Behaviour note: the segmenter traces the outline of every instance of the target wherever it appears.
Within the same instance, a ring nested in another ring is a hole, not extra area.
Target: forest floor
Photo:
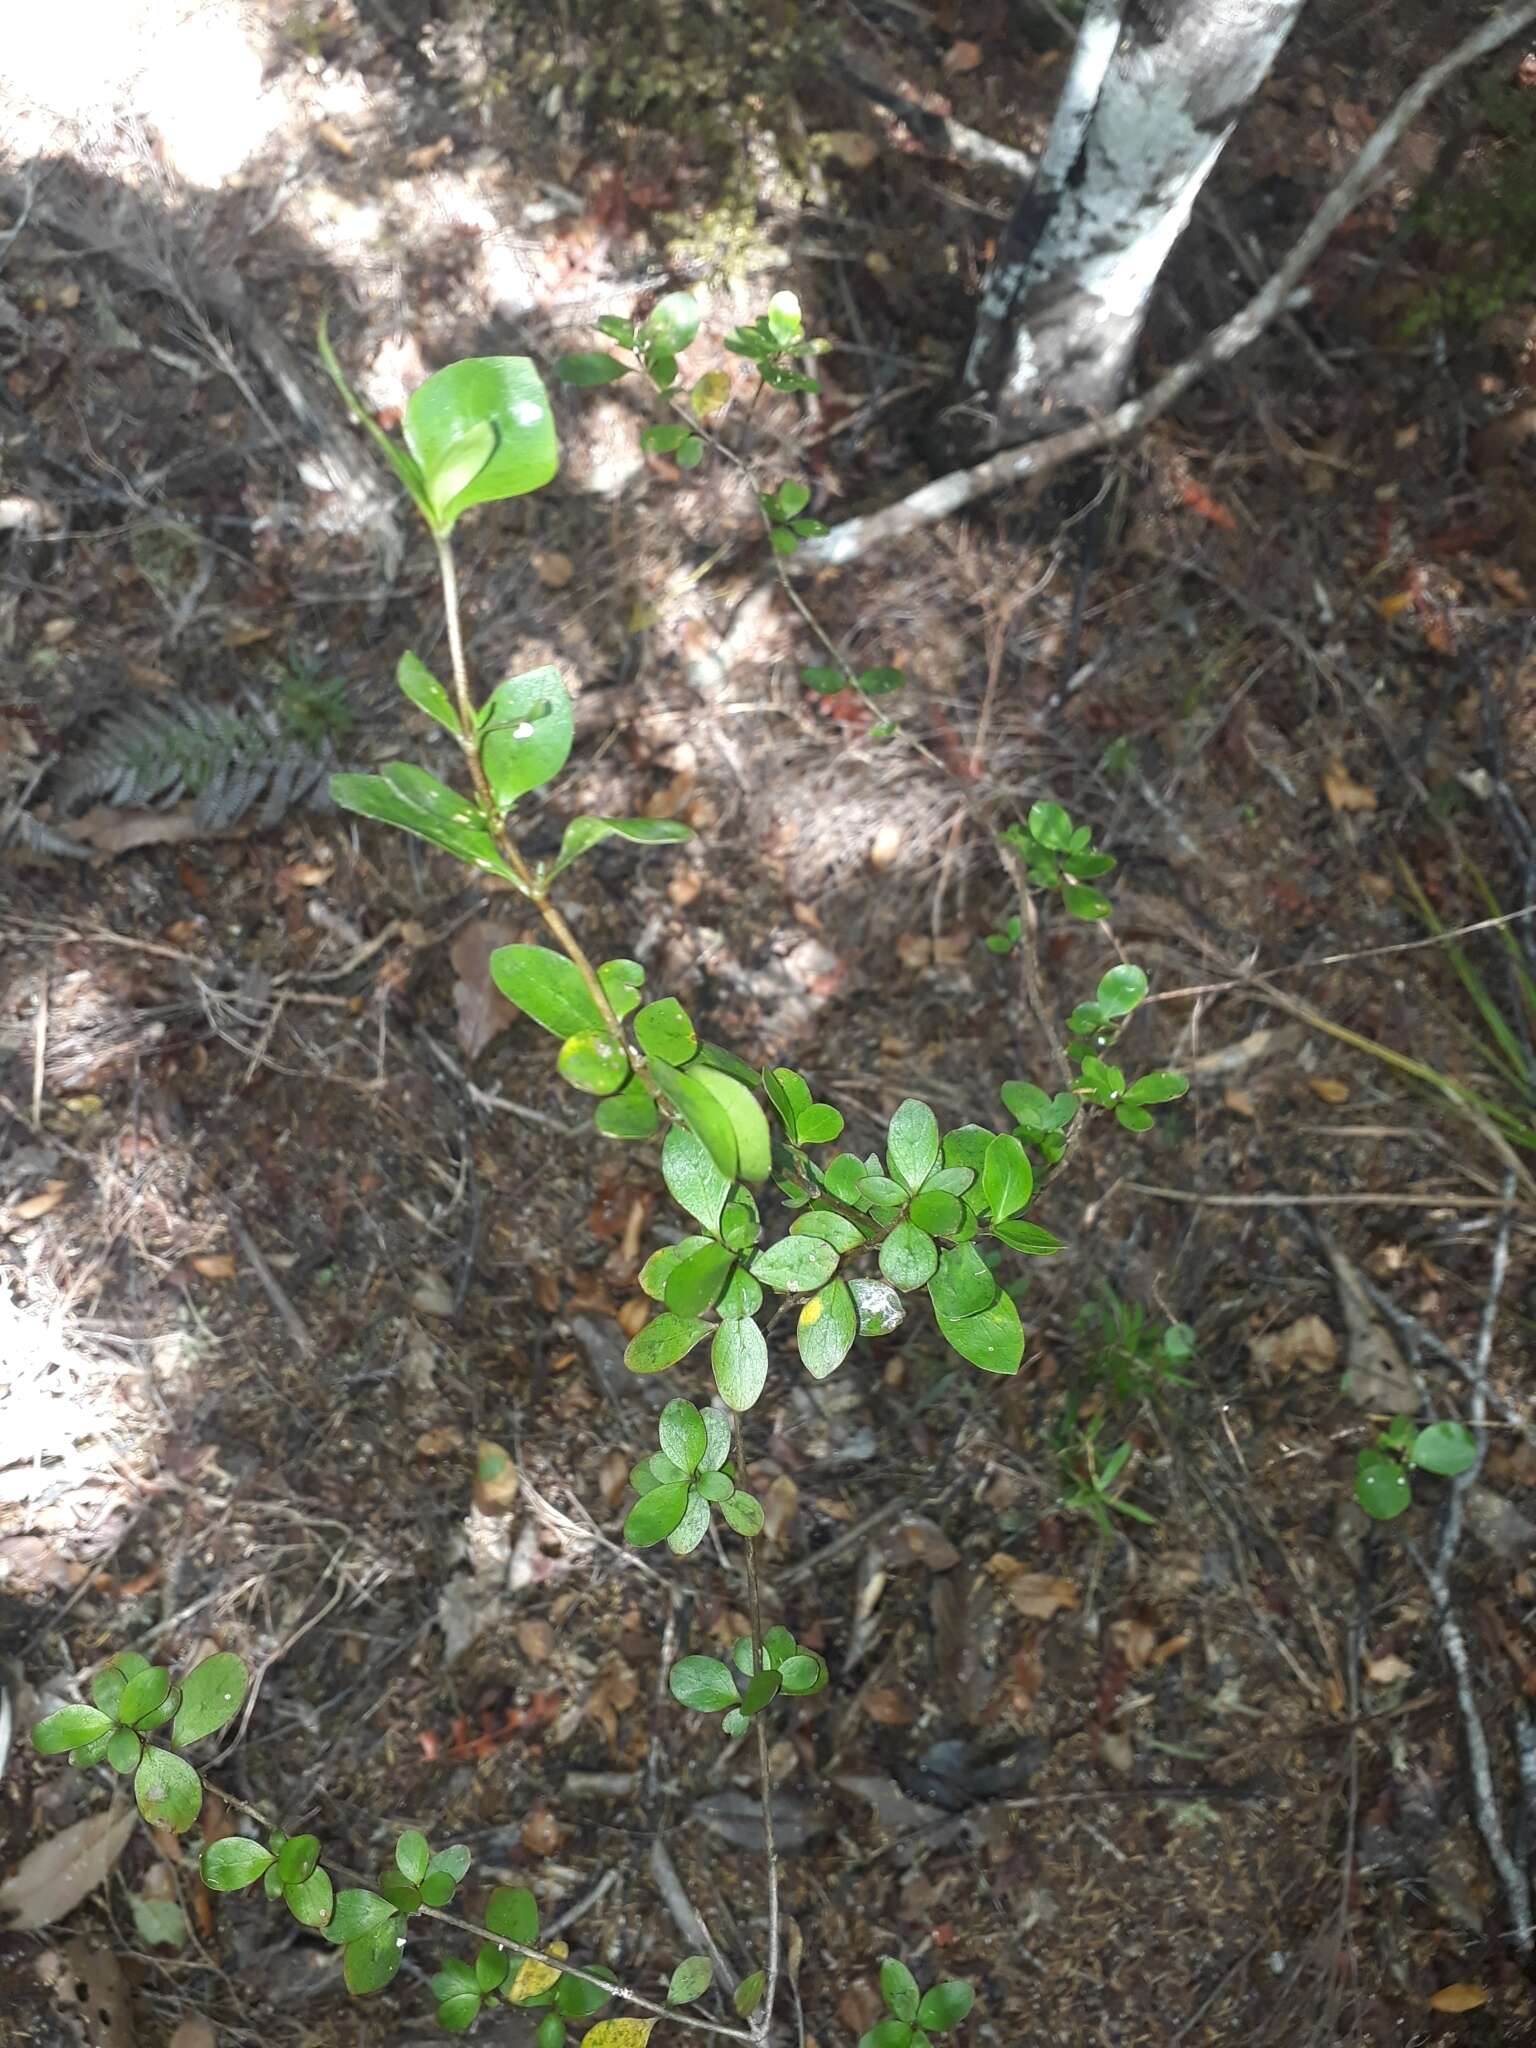
[[[485,680],[553,659],[578,695],[578,751],[529,836],[546,853],[571,811],[682,816],[699,836],[682,850],[600,852],[571,874],[572,922],[751,1060],[801,1066],[867,1150],[902,1097],[1000,1125],[999,1085],[1050,1073],[1011,958],[982,943],[1017,908],[987,828],[1053,796],[1118,857],[1111,925],[1045,923],[1045,977],[1064,1012],[1123,948],[1154,980],[1127,1052],[1193,1079],[1150,1134],[1082,1145],[1035,1209],[1068,1248],[1029,1272],[1025,1369],[997,1383],[950,1357],[920,1317],[818,1385],[782,1356],[751,1430],[767,1604],[830,1661],[831,1688],[778,1725],[772,1749],[792,1966],[778,2039],[843,2048],[877,2019],[880,1956],[978,1986],[964,2040],[993,2048],[1536,2040],[1529,1973],[1479,1819],[1528,1859],[1515,1757],[1536,1688],[1531,928],[1519,918],[1446,949],[1429,932],[1524,910],[1536,878],[1534,307],[1518,299],[1472,332],[1404,331],[1451,261],[1408,217],[1442,142],[1520,52],[1425,117],[1390,184],[1328,250],[1311,304],[1088,479],[1043,503],[1002,497],[805,591],[855,658],[905,670],[895,739],[796,680],[816,651],[751,552],[752,510],[723,469],[642,456],[632,389],[556,393],[565,463],[554,487],[461,527],[471,664]],[[750,431],[831,520],[920,482],[1008,184],[925,150],[836,71],[848,53],[984,134],[1037,144],[1064,58],[1056,30],[994,0],[778,11],[690,1],[562,8],[207,4],[175,28],[146,0],[66,39],[39,21],[11,53],[0,202],[0,794],[88,857],[16,828],[0,876],[0,1638],[18,1731],[0,1775],[0,1870],[105,1801],[101,1782],[33,1759],[21,1730],[114,1650],[240,1652],[257,1681],[216,1779],[368,1870],[407,1824],[474,1850],[477,1879],[530,1884],[581,1956],[662,1988],[700,1910],[730,1969],[754,1968],[764,1923],[750,1754],[665,1699],[665,1664],[738,1633],[746,1594],[732,1553],[638,1560],[615,1540],[660,1401],[706,1379],[624,1373],[640,1263],[674,1229],[648,1149],[597,1148],[540,1035],[485,999],[487,946],[531,934],[523,907],[425,849],[297,800],[244,759],[203,804],[148,768],[152,724],[216,706],[360,766],[433,741],[391,683],[402,650],[441,658],[432,552],[367,465],[313,362],[316,317],[385,423],[423,372],[462,354],[590,347],[590,321],[694,284],[709,310],[692,362],[714,368],[723,331],[789,286],[832,347],[819,399],[764,407]],[[0,2042],[169,2043],[394,2044],[432,2036],[429,1939],[379,2000],[349,2001],[326,1946],[255,1900],[211,1900],[184,1849],[140,1830],[66,1926],[0,1936]],[[1142,367],[1175,361],[1265,273],[1404,84],[1449,42],[1444,12],[1321,1],[1238,134],[1171,269]],[[1100,1351],[1080,1310],[1108,1298],[1197,1333],[1187,1384],[1103,1413],[1147,1522],[1066,1515],[1056,1440]],[[1353,1504],[1354,1461],[1390,1413],[1466,1419],[1482,1373],[1488,1421],[1441,1612],[1430,1584],[1453,1487],[1424,1474],[1401,1521],[1373,1524]],[[1492,1748],[1491,1798],[1466,1767],[1469,1706]],[[485,1444],[508,1452],[517,1486],[475,1482]],[[508,2011],[480,2032],[530,2048],[534,2021]],[[1470,1660],[1465,1700],[1444,1650],[1448,1613]]]

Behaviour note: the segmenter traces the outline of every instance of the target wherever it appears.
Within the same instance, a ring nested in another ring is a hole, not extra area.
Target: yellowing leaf
[[[657,2023],[656,2019],[618,2018],[602,2022],[584,2037],[583,2048],[646,2048],[652,2031]]]
[[[718,412],[728,403],[732,393],[731,377],[723,369],[705,373],[694,386],[690,395],[690,404],[696,418],[704,420]]]
[[[857,130],[843,131],[823,131],[812,138],[825,154],[839,161],[852,170],[864,170],[875,162],[879,154],[879,145],[873,137]]]
[[[1438,2012],[1451,2013],[1461,2013],[1477,2009],[1487,2003],[1489,1993],[1480,1986],[1464,1982],[1457,1982],[1443,1987],[1431,1996],[1429,2002],[1430,2008]]]
[[[507,1995],[515,2003],[525,2001],[547,1990],[557,1982],[562,1974],[560,1970],[547,1963],[528,1958],[523,1961]],[[557,1941],[547,1944],[547,1953],[562,1960],[569,1952],[566,1943]]]

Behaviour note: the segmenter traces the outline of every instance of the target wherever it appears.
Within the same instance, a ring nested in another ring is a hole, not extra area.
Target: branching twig
[[[844,522],[825,538],[806,543],[795,559],[801,569],[847,565],[879,546],[946,517],[987,494],[1052,473],[1070,461],[1136,435],[1211,370],[1241,354],[1290,305],[1298,285],[1340,225],[1381,179],[1389,156],[1427,102],[1453,77],[1536,20],[1536,0],[1509,0],[1409,87],[1320,206],[1292,249],[1266,285],[1237,314],[1212,332],[1192,355],[1164,375],[1141,397],[1124,403],[1105,416],[1053,437],[1001,451],[972,468],[942,476],[886,509]]]

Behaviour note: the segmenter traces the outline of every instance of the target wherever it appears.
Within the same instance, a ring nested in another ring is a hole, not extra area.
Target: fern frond
[[[164,808],[189,798],[196,799],[195,820],[214,832],[230,829],[260,803],[259,826],[271,827],[296,805],[329,808],[326,779],[338,763],[328,740],[315,747],[295,739],[258,711],[190,703],[170,707],[145,703],[111,714],[64,771],[54,797],[60,815],[74,816],[98,802],[125,809]]]

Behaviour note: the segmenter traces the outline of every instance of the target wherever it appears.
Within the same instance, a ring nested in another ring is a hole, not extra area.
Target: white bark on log
[[[1012,440],[1047,431],[1113,405],[1122,392],[1160,273],[1240,114],[1264,81],[1305,0],[1132,0],[1091,0],[1038,176],[1022,200],[986,279],[964,381],[990,405],[1003,435]]]

